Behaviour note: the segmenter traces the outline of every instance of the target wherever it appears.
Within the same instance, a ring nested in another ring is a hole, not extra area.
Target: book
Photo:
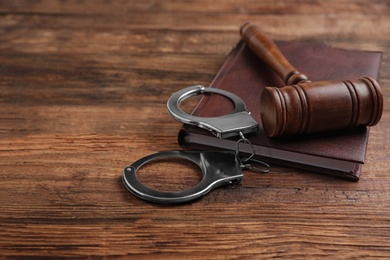
[[[359,179],[366,152],[369,134],[369,127],[364,127],[327,133],[286,136],[271,138],[267,137],[262,126],[260,112],[261,107],[260,98],[263,89],[267,86],[283,87],[284,83],[271,69],[250,50],[246,43],[240,40],[230,53],[209,87],[224,89],[237,95],[244,101],[253,118],[259,123],[259,132],[245,136],[253,145],[256,152],[255,158],[270,163],[333,175],[355,181]],[[289,42],[275,41],[277,46],[295,68],[308,76],[311,81],[357,79],[368,76],[377,79],[378,77],[382,53],[372,51],[350,50],[332,47],[318,42],[303,42],[293,41]],[[234,150],[238,137],[224,139],[218,138],[206,130],[184,124],[178,134],[178,142],[184,148],[213,150],[220,149]],[[227,114],[234,109],[233,104],[223,96],[213,94],[203,96],[192,112],[193,116],[214,117]],[[243,152],[250,152],[251,148],[247,145],[242,145]]]

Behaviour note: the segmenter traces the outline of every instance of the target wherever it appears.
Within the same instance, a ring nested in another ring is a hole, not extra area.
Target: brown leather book
[[[260,100],[261,93],[266,86],[282,87],[284,84],[279,77],[254,54],[243,41],[239,41],[235,48],[231,51],[222,67],[209,87],[224,89],[238,95],[245,103],[252,116],[259,124],[260,131],[246,136],[256,148],[256,158],[269,163],[319,172],[353,180],[358,180],[365,157],[369,132],[369,127],[362,127],[350,130],[318,134],[311,134],[272,138],[267,137],[261,123],[260,111],[261,107]],[[276,44],[294,67],[308,76],[311,81],[356,79],[368,76],[377,79],[381,60],[382,53],[369,51],[349,50],[331,47],[317,42],[286,42],[276,41]],[[234,150],[237,138],[220,139],[205,130],[192,126],[184,125],[180,131],[178,137],[179,144],[185,148],[214,150],[219,149],[225,149]],[[220,116],[228,113],[233,110],[233,106],[229,100],[219,95],[205,95],[201,99],[192,113],[197,116],[208,117]]]

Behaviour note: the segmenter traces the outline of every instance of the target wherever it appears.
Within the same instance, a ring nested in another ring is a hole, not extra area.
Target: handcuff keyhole
[[[137,170],[137,177],[143,185],[153,190],[164,192],[182,191],[191,188],[199,183],[203,177],[201,170],[196,164],[186,159],[173,157],[167,157],[163,158],[159,158],[149,162]]]

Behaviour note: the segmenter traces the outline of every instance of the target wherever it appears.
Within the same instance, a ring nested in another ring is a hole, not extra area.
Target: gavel
[[[260,97],[261,115],[262,124],[266,133],[269,137],[275,137],[283,135],[288,135],[314,133],[351,128],[362,126],[372,126],[377,124],[381,117],[383,108],[383,98],[380,87],[376,80],[370,77],[363,77],[357,80],[326,81],[314,82],[309,81],[307,76],[296,70],[283,55],[273,41],[263,33],[258,27],[251,23],[246,23],[240,27],[241,36],[251,50],[280,76],[286,85],[280,88],[269,86],[264,89]]]

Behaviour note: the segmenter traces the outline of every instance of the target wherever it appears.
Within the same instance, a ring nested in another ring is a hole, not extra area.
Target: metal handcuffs
[[[243,178],[242,169],[256,169],[262,172],[268,172],[270,169],[269,165],[263,162],[252,159],[255,154],[255,150],[252,144],[244,136],[244,134],[258,132],[258,124],[252,117],[246,108],[244,102],[237,96],[227,91],[215,88],[209,88],[199,85],[189,87],[185,88],[173,94],[169,99],[167,104],[168,113],[177,120],[185,124],[194,125],[212,132],[216,136],[220,138],[226,138],[234,136],[242,136],[237,142],[235,151],[164,151],[149,155],[138,160],[131,165],[124,168],[122,177],[123,182],[127,189],[135,195],[145,200],[157,203],[179,203],[186,202],[197,199],[206,194],[211,190],[219,186],[241,182],[239,181]],[[167,157],[175,157],[188,160],[193,162],[201,169],[203,176],[202,180],[198,184],[191,188],[186,190],[171,192],[156,191],[147,187],[141,183],[137,177],[137,172],[142,166],[154,160]],[[234,103],[234,110],[229,114],[216,117],[208,118],[193,116],[186,113],[180,109],[180,103],[186,99],[201,94],[218,94],[226,97]],[[252,149],[252,154],[246,158],[241,158],[238,156],[240,143],[248,143]],[[265,166],[265,170],[252,167],[249,163],[250,160]]]

